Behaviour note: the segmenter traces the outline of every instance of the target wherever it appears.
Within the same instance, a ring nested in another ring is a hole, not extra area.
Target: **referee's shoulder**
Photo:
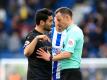
[[[75,25],[75,27],[74,31],[77,32],[82,32],[82,29],[77,25]]]

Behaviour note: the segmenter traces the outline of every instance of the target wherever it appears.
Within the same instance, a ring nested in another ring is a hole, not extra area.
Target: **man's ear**
[[[40,21],[40,25],[44,25],[45,22],[42,20]]]

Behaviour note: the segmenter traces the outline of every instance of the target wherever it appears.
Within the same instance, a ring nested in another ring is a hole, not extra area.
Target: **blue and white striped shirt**
[[[65,33],[63,32],[57,32],[55,27],[53,27],[52,30],[52,55],[57,55],[58,51],[60,51],[62,47],[63,43],[63,40],[65,39],[63,39],[65,35]],[[53,80],[59,79],[60,77],[60,62],[56,61],[53,61],[52,68]]]

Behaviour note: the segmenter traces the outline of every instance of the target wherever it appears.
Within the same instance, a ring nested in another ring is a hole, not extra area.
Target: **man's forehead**
[[[61,13],[59,12],[54,16],[58,17],[61,16]]]
[[[58,19],[59,19],[63,17],[63,14],[59,12],[54,16]]]

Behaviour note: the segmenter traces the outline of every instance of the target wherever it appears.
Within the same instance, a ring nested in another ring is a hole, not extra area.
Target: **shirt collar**
[[[66,31],[68,32],[72,27],[73,29],[73,25],[75,24],[70,24],[67,28]]]

